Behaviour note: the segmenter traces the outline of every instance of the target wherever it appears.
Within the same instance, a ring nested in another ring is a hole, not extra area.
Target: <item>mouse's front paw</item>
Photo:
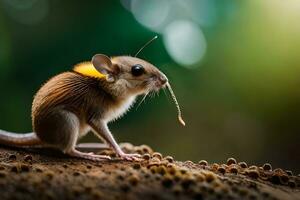
[[[130,161],[141,161],[142,156],[139,154],[129,154],[122,152],[120,153],[119,154],[119,155],[122,159]]]

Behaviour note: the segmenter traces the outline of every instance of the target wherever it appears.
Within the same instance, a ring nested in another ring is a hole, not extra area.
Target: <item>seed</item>
[[[257,166],[253,165],[249,167],[249,170],[257,170],[259,168]]]
[[[219,165],[217,163],[213,163],[211,167],[212,167],[212,170],[216,171],[218,169]]]
[[[93,167],[90,165],[85,166],[88,168],[86,169],[91,169]]]
[[[203,182],[205,179],[205,177],[201,174],[197,174],[195,175],[197,182]]]
[[[167,169],[167,170],[170,175],[174,175],[176,172],[176,170],[174,166],[169,166]]]
[[[45,174],[49,179],[53,179],[54,175],[54,173],[49,171],[50,172],[46,172]]]
[[[136,163],[133,165],[133,169],[140,169],[141,167],[142,166],[138,163]]]
[[[279,175],[285,174],[284,173],[284,171],[280,168],[276,168],[275,170],[274,168],[274,173],[278,174]]]
[[[248,176],[254,179],[257,179],[259,176],[259,174],[257,170],[252,169],[248,171]]]
[[[236,174],[238,173],[238,168],[235,166],[231,166],[230,168],[230,172]]]
[[[141,145],[140,148],[142,149],[143,153],[151,153],[154,151],[147,145]]]
[[[154,152],[152,155],[153,158],[158,158],[160,161],[162,158],[162,154],[158,152]]]
[[[227,161],[227,165],[236,164],[237,163],[236,159],[232,158],[228,158]]]
[[[143,159],[145,160],[149,160],[151,157],[149,153],[144,153],[146,154],[142,155]]]
[[[159,163],[160,162],[159,158],[155,157],[154,157],[149,161],[152,163]]]
[[[241,168],[247,168],[247,166],[246,162],[240,162],[239,165]]]
[[[223,174],[226,172],[225,168],[222,166],[221,166],[216,170],[219,172]]]
[[[16,160],[17,158],[15,154],[10,154],[8,158],[10,159],[8,160]]]
[[[293,176],[293,172],[289,170],[286,170],[286,172],[289,176]]]
[[[189,165],[193,165],[194,163],[192,161],[188,160],[184,162],[184,164]]]
[[[74,171],[73,176],[79,176],[80,174],[80,172],[75,172]]]
[[[29,162],[33,160],[32,156],[31,155],[27,155],[25,156],[24,157],[24,161]]]
[[[186,174],[187,172],[187,170],[185,169],[180,169],[180,173],[182,174]]]
[[[43,172],[43,170],[39,168],[36,168],[35,171],[38,172]]]
[[[153,174],[156,173],[157,169],[157,166],[153,165],[150,167],[150,170]]]
[[[158,173],[162,175],[166,174],[166,170],[165,166],[161,166],[157,167],[157,173]]]
[[[138,184],[139,180],[139,178],[137,176],[133,175],[134,176],[130,176],[128,179],[129,183],[134,186],[136,186]]]
[[[174,159],[172,156],[166,156],[164,159],[171,163],[175,160]]]
[[[211,182],[216,179],[215,175],[212,173],[207,173],[205,179],[206,177],[206,180],[207,182]]]
[[[205,160],[201,160],[197,163],[204,166],[207,166],[208,164],[209,163]]]
[[[263,169],[266,171],[271,171],[272,169],[272,168],[271,164],[267,163],[266,162],[263,166]]]

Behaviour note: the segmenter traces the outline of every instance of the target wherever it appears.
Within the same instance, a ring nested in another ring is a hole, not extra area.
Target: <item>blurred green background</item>
[[[135,106],[125,117],[110,125],[112,131],[119,142],[131,142],[135,144],[147,144],[164,154],[173,155],[176,159],[197,161],[203,159],[213,162],[223,162],[229,157],[234,157],[238,160],[260,165],[268,161],[274,166],[294,170],[299,174],[300,162],[300,75],[300,1],[292,0],[251,0],[246,1],[232,0],[223,1],[211,0],[138,0],[86,1],[32,0],[23,1],[17,0],[0,0],[0,88],[1,92],[0,105],[0,128],[17,132],[25,132],[31,130],[31,103],[34,95],[42,83],[60,72],[71,70],[74,64],[90,59],[95,53],[103,53],[109,55],[134,55],[144,43],[157,34],[159,38],[140,53],[139,57],[152,63],[167,74],[180,103],[187,126],[183,127],[177,122],[175,105],[162,93],[159,97],[149,98],[137,110]],[[94,137],[90,136],[83,141],[96,141]]]

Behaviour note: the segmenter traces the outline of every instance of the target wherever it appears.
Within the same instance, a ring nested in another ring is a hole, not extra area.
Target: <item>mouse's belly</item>
[[[104,121],[109,122],[117,119],[123,116],[130,108],[133,104],[135,100],[135,97],[130,97],[126,99],[118,105],[117,106],[113,106],[105,112],[103,117],[104,119]]]

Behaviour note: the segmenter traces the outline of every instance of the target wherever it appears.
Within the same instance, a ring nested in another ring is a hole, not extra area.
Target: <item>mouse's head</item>
[[[185,122],[182,120],[180,107],[177,101],[174,93],[170,85],[166,76],[153,65],[141,59],[135,57],[125,56],[121,56],[110,58],[108,56],[101,54],[96,54],[92,59],[92,63],[95,69],[99,72],[104,75],[106,80],[109,85],[109,89],[117,96],[127,97],[130,96],[134,96],[142,94],[145,94],[145,98],[149,92],[153,91],[157,91],[162,88],[167,87],[170,92],[173,99],[176,105],[178,112],[178,118],[181,124],[185,126]]]
[[[127,94],[136,95],[143,94],[147,93],[151,91],[157,91],[162,88],[165,87],[168,81],[167,77],[153,65],[141,59],[135,57],[125,56],[121,56],[110,58],[108,56],[101,54],[96,54],[92,59],[92,64],[98,71],[106,76],[106,80],[111,83],[117,86],[122,86]]]

